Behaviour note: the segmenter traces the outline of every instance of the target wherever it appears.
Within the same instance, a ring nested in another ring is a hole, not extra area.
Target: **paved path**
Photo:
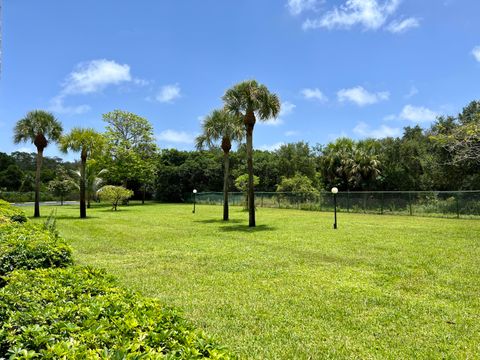
[[[60,201],[47,201],[45,202],[40,202],[40,205],[43,206],[49,206],[56,205],[60,206],[61,205]],[[34,202],[25,202],[23,203],[12,203],[13,205],[18,206],[33,206],[34,204]],[[66,205],[72,205],[79,204],[79,202],[77,201],[64,201],[63,204]]]

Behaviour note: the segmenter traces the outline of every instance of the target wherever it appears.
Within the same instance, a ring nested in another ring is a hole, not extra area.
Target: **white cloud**
[[[407,99],[412,97],[418,94],[419,92],[419,90],[414,86],[413,85],[410,89],[409,93],[405,95],[405,99],[406,97]]]
[[[389,99],[390,93],[386,92],[371,93],[360,86],[355,87],[347,89],[342,89],[337,92],[337,97],[340,102],[350,101],[360,106],[370,105]]]
[[[326,29],[343,28],[348,29],[356,25],[361,25],[368,30],[376,30],[382,27],[385,23],[388,17],[396,11],[399,5],[401,0],[388,0],[381,2],[378,0],[347,0],[344,4],[329,11],[320,18],[315,20],[308,19],[303,25],[303,29],[328,28]]]
[[[304,30],[321,28],[332,29],[349,29],[355,26],[361,26],[365,30],[377,30],[382,28],[395,34],[403,33],[412,28],[420,26],[420,19],[413,17],[409,17],[405,19],[395,19],[386,26],[387,22],[397,11],[402,0],[345,0],[342,5],[333,7],[330,11],[328,11],[319,18],[315,19],[307,19],[302,26]],[[302,8],[296,12],[292,12],[294,15],[308,9]]]
[[[285,136],[290,137],[294,136],[299,135],[299,132],[298,131],[290,130],[291,131],[286,131],[284,134]]]
[[[279,142],[269,145],[263,145],[258,147],[259,150],[268,151],[275,151],[279,149],[282,145],[286,145],[285,144],[284,142]]]
[[[296,107],[296,105],[288,101],[286,101],[281,103],[281,109],[279,114],[277,118],[273,118],[263,122],[262,123],[266,125],[277,126],[283,124],[284,122],[283,118],[289,115],[293,112]]]
[[[77,65],[76,70],[71,73],[64,82],[62,93],[65,94],[86,94],[100,91],[110,85],[116,85],[125,82],[133,81],[130,72],[130,66],[126,64],[119,64],[114,61],[103,59],[98,60],[94,60]]]
[[[181,90],[179,85],[177,84],[169,84],[171,85],[166,85],[162,87],[156,96],[156,100],[162,103],[170,103],[174,100],[180,97],[181,97]]]
[[[416,28],[420,26],[420,20],[416,18],[411,17],[401,21],[399,20],[395,20],[390,23],[387,27],[386,29],[390,32],[394,33],[395,34],[400,34],[405,32],[409,30],[409,29]]]
[[[290,115],[296,107],[296,105],[288,101],[286,101],[281,103],[281,110],[279,116],[280,117],[282,117]]]
[[[301,94],[303,95],[305,99],[312,100],[317,100],[321,102],[325,102],[329,100],[328,99],[318,88],[313,89],[309,88],[306,88],[301,90]]]
[[[316,0],[288,0],[287,5],[286,5],[288,9],[292,15],[298,15],[307,10],[311,10],[316,8],[317,4],[322,1]]]
[[[68,96],[89,94],[99,92],[112,85],[118,85],[122,83],[133,83],[140,86],[148,85],[148,81],[136,78],[133,79],[130,73],[130,66],[126,64],[120,64],[112,60],[98,59],[78,64],[75,68],[66,78],[62,85],[62,88],[59,94],[50,100],[49,110],[57,113],[75,115],[82,114],[90,110],[90,106],[86,105],[72,106],[65,105],[65,100]]]
[[[353,130],[354,133],[362,137],[375,138],[396,137],[401,135],[402,131],[400,128],[393,128],[385,125],[381,125],[378,129],[373,129],[368,125],[364,122],[359,122]]]
[[[476,61],[480,62],[480,46],[475,46],[477,47],[474,47],[472,51],[472,55],[475,57]]]
[[[50,100],[50,105],[48,110],[59,114],[74,115],[82,114],[88,112],[92,108],[88,105],[70,106],[64,105],[64,101],[65,95],[58,95]]]
[[[410,105],[406,105],[402,110],[399,116],[400,119],[406,120],[414,122],[428,122],[433,121],[437,118],[438,114],[432,110],[422,106],[418,107]]]
[[[168,129],[161,132],[161,133],[157,135],[157,140],[158,140],[170,143],[177,143],[192,144],[194,141],[195,135],[182,131],[178,131],[170,129]]]
[[[272,118],[262,122],[261,124],[267,125],[270,126],[278,126],[284,123],[284,120],[282,118],[278,117],[276,118]]]
[[[33,148],[29,147],[20,147],[14,150],[14,151],[30,153],[36,152]]]

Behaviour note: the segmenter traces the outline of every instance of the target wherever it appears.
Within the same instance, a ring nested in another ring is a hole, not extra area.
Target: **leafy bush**
[[[190,359],[204,358],[225,359],[231,358],[222,348],[182,319],[175,310],[162,307],[157,301],[145,298],[134,292],[119,288],[113,280],[102,271],[86,268],[69,267],[65,269],[40,269],[33,271],[15,271],[8,276],[8,284],[0,290],[0,357],[56,359],[145,359],[171,358]]]
[[[29,223],[21,224],[10,222],[0,222],[0,277],[16,269],[30,269],[54,267],[63,267],[72,264],[72,258],[71,249],[62,238],[58,237],[55,233],[45,228],[45,226]],[[0,279],[0,286],[2,282]]]
[[[118,204],[125,200],[126,200],[133,196],[133,191],[125,188],[121,186],[106,185],[101,188],[97,191],[97,195],[99,196],[101,201],[106,201],[112,203],[112,210],[117,210]]]
[[[3,200],[0,200],[0,216],[3,216],[8,218],[16,222],[22,223],[27,221],[27,218],[24,212],[20,209]]]

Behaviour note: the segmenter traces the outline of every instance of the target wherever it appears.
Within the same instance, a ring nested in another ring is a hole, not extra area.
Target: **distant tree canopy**
[[[480,101],[472,101],[457,116],[441,116],[426,129],[416,126],[404,128],[402,136],[393,138],[355,140],[348,138],[340,138],[325,145],[318,144],[312,146],[304,142],[286,144],[274,151],[253,150],[253,169],[260,182],[255,187],[256,191],[296,190],[309,182],[315,190],[327,190],[336,185],[341,191],[378,190],[480,190]],[[122,113],[108,114],[110,144],[103,156],[94,160],[94,174],[108,168],[101,177],[104,184],[123,184],[126,178],[128,188],[134,190],[138,199],[141,189],[147,189],[156,200],[180,203],[189,197],[195,187],[199,192],[212,191],[222,191],[224,184],[224,152],[217,148],[199,151],[184,151],[173,149],[156,149],[153,137],[153,129],[147,121],[130,113],[126,115],[134,125],[126,127]],[[13,152],[11,155],[0,153],[0,191],[32,191],[35,185],[36,153]],[[227,177],[229,189],[235,189],[235,179],[246,173],[246,147],[243,143],[229,153],[230,173]],[[47,190],[47,184],[57,178],[57,167],[62,164],[67,170],[78,169],[78,163],[63,162],[59,157],[44,157],[42,171],[42,191]]]

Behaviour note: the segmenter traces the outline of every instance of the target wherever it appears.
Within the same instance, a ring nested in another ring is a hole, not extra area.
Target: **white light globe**
[[[333,194],[337,194],[338,192],[338,188],[337,187],[333,187],[331,190],[331,191]]]
[[[196,188],[195,190],[194,188],[193,193],[196,194],[197,192]]]

